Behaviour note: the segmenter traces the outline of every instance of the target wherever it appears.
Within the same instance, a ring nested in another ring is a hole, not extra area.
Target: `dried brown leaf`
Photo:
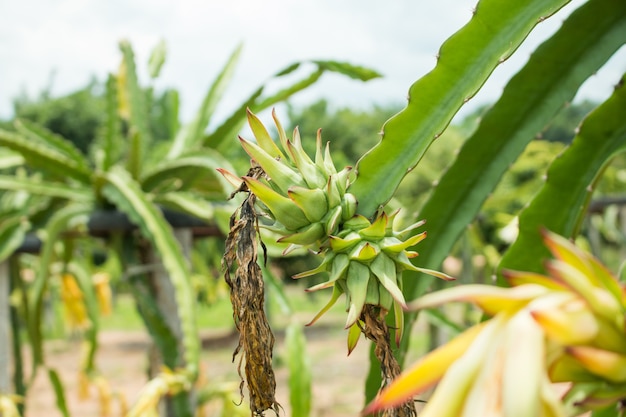
[[[236,213],[232,215],[230,221],[231,229],[227,238],[223,266],[226,281],[230,288],[230,296],[233,309],[233,316],[239,335],[239,343],[233,354],[233,362],[239,353],[238,372],[241,379],[240,392],[242,396],[245,383],[247,383],[250,397],[250,407],[253,416],[262,416],[266,410],[271,409],[278,415],[279,404],[275,400],[276,381],[272,365],[272,353],[274,342],[274,336],[268,322],[264,309],[264,283],[257,253],[258,220],[254,205],[257,198],[250,192]],[[252,168],[248,174],[258,176],[263,175],[262,171]],[[242,374],[241,367],[245,360],[245,379]],[[231,276],[231,270],[236,267],[235,276]],[[238,191],[247,192],[244,188]]]

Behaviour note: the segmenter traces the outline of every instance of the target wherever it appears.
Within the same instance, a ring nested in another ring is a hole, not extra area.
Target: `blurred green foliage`
[[[324,143],[330,141],[334,159],[339,168],[348,165],[353,166],[359,158],[379,141],[380,135],[376,134],[386,120],[400,109],[401,105],[375,106],[368,110],[359,110],[347,108],[335,108],[326,100],[320,100],[307,106],[298,108],[293,106],[288,106],[288,117],[293,127],[298,127],[303,139],[303,145],[308,154],[313,154],[315,150],[315,132],[322,127],[322,136]]]
[[[71,93],[55,97],[46,89],[35,97],[30,97],[24,94],[14,99],[13,104],[14,118],[28,120],[68,139],[82,152],[86,155],[93,140],[100,135],[102,127],[105,122],[106,102],[104,83],[94,78],[85,86]],[[152,87],[142,89],[148,106],[150,115],[148,119],[152,137],[157,141],[164,141],[172,138],[179,128],[179,123],[177,118],[178,94],[175,90],[169,89],[156,93]],[[1,121],[0,128],[11,129],[11,121]]]
[[[48,91],[44,91],[37,97],[33,98],[23,95],[14,100],[14,112],[15,118],[29,120],[67,138],[71,138],[72,142],[85,154],[91,142],[104,120],[105,106],[105,101],[102,91],[102,86],[94,79],[87,86],[67,95],[53,98]]]
[[[504,176],[494,192],[485,203],[477,219],[478,232],[488,242],[502,249],[511,241],[502,231],[543,184],[546,170],[550,163],[571,141],[580,122],[596,104],[588,100],[564,108],[538,138],[530,143],[524,153]],[[380,140],[381,128],[385,121],[400,110],[401,104],[391,104],[363,109],[337,108],[327,100],[323,99],[304,106],[288,105],[287,110],[291,128],[298,127],[303,138],[303,145],[308,152],[314,152],[315,134],[321,127],[323,140],[329,142],[338,166],[354,165],[358,158]],[[24,95],[13,100],[15,117],[33,121],[70,140],[85,154],[91,141],[99,135],[105,121],[103,116],[105,107],[104,86],[94,79],[86,86],[66,95],[54,97],[46,90],[33,99]],[[404,178],[395,196],[397,202],[408,216],[416,214],[432,188],[433,184],[453,161],[457,151],[476,126],[488,106],[482,106],[447,129],[439,139],[435,141],[420,164]],[[178,91],[170,89],[156,93],[151,86],[142,91],[149,105],[151,134],[158,141],[170,139],[180,127],[176,116],[179,102]],[[596,196],[619,195],[626,185],[626,156],[618,155],[607,168],[597,187]],[[284,264],[286,278],[302,268],[289,268],[290,262]],[[310,265],[312,261],[307,255],[297,262]],[[11,120],[0,121],[3,126],[11,126]]]
[[[575,134],[575,130],[586,115],[597,106],[597,103],[587,100],[577,104],[567,106],[557,114],[550,124],[541,135],[541,138],[547,141],[554,142],[570,143]]]

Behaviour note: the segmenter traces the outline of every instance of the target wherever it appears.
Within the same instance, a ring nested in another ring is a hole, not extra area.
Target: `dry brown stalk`
[[[233,309],[233,316],[239,335],[239,343],[233,354],[233,363],[237,354],[241,353],[238,364],[238,373],[241,378],[240,391],[243,399],[243,387],[247,382],[250,398],[250,405],[252,416],[263,416],[266,410],[271,409],[278,415],[279,404],[275,401],[275,391],[276,385],[274,372],[272,366],[272,351],[274,343],[274,337],[264,311],[264,284],[261,269],[257,262],[257,237],[258,221],[254,206],[256,197],[250,192],[236,213],[232,215],[230,221],[230,231],[226,241],[226,247],[223,263],[226,281],[230,288],[230,296]],[[245,379],[240,370],[245,359]],[[236,265],[234,280],[229,271]],[[257,170],[253,175],[264,175]],[[237,191],[247,192],[243,188]],[[248,174],[250,176],[254,168]]]
[[[371,305],[366,305],[362,311],[361,319],[364,324],[362,330],[365,336],[375,344],[375,354],[380,363],[381,369],[382,383],[381,390],[390,384],[390,382],[400,375],[401,369],[392,351],[389,330],[385,321],[385,317],[387,312],[379,307]],[[396,408],[385,410],[380,417],[415,417],[417,414],[413,401],[409,401]]]

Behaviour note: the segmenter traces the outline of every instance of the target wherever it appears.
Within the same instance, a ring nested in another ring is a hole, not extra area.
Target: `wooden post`
[[[0,261],[0,394],[6,394],[11,392],[10,382],[11,378],[11,328],[10,305],[9,301],[10,289],[10,272],[8,260]]]
[[[164,318],[166,324],[178,342],[177,348],[179,359],[183,356],[183,334],[178,312],[178,308],[175,295],[175,290],[167,273],[163,267],[158,252],[151,248],[149,254],[149,263],[153,265],[159,265],[153,269],[151,274],[152,280],[152,286],[156,302]],[[160,406],[160,415],[166,415],[172,417],[185,417],[180,414],[182,410],[177,410],[172,401],[183,402],[189,402],[188,410],[193,414],[193,392],[180,395],[175,399],[162,402]],[[193,233],[191,228],[178,228],[174,230],[174,236],[180,244],[181,250],[186,259],[190,259],[193,242]],[[150,356],[150,369],[151,377],[154,377],[160,371],[163,364],[163,359],[154,344]],[[179,362],[177,366],[184,366],[184,363]]]

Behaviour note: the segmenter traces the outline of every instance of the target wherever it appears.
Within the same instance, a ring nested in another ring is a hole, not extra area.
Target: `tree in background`
[[[102,85],[94,78],[88,85],[72,93],[58,97],[52,97],[48,88],[41,92],[39,96],[33,99],[25,95],[20,96],[14,100],[14,114],[15,118],[28,120],[44,127],[71,140],[77,148],[86,153],[92,140],[95,136],[104,121],[105,109],[105,99],[102,92]]]
[[[31,98],[24,94],[14,99],[13,106],[14,118],[31,121],[49,130],[70,140],[82,153],[86,154],[93,140],[101,135],[105,119],[106,106],[105,87],[104,83],[94,77],[87,85],[65,95],[57,96],[51,96],[50,87],[44,89],[36,98]],[[146,99],[149,115],[149,126],[152,137],[158,142],[165,141],[173,137],[178,130],[179,124],[177,112],[178,102],[178,92],[172,88],[156,93],[152,87],[143,88],[143,94]],[[10,121],[0,122],[3,128],[12,130]]]
[[[541,135],[541,138],[548,141],[553,142],[571,143],[571,141],[575,135],[575,129],[587,114],[591,112],[598,104],[588,100],[582,102],[564,107],[556,116],[548,127],[544,131]]]

